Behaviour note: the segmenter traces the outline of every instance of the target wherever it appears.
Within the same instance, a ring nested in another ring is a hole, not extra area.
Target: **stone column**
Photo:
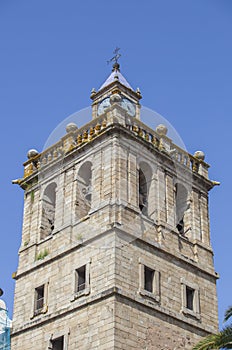
[[[73,167],[71,168],[66,170],[64,174],[64,198],[63,196],[64,204],[64,224],[66,225],[70,225],[72,224],[73,212],[73,195],[74,189],[73,191],[74,179],[74,169]],[[58,217],[57,213],[56,212],[55,221],[55,228],[57,228],[56,224],[56,220]]]
[[[158,181],[158,214],[157,216],[158,220],[158,224],[165,224],[166,222],[167,215],[166,214],[166,186],[165,175],[164,170],[160,167],[159,166],[157,171]]]
[[[202,241],[208,245],[210,245],[210,238],[209,230],[210,232],[209,226],[209,222],[208,203],[208,196],[206,193],[202,192],[201,191],[199,202],[200,200],[200,209],[201,227],[201,231]]]
[[[61,228],[64,224],[64,219],[65,201],[65,174],[63,171],[58,177],[57,182],[56,201],[56,210],[55,225],[56,229]]]
[[[166,202],[166,211],[167,223],[172,226],[175,227],[175,206],[174,193],[174,189],[173,178],[171,174],[166,171],[165,174],[165,182]]]
[[[129,150],[128,159],[128,202],[129,204],[137,209],[138,209],[138,183],[137,176],[136,159],[136,155],[134,154]]]
[[[201,240],[201,228],[200,217],[199,198],[199,192],[194,189],[193,188],[192,195],[192,223],[193,239]]]

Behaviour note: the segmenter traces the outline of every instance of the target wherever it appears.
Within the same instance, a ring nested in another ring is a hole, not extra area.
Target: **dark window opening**
[[[35,289],[35,312],[38,313],[43,309],[44,303],[44,285],[41,286]]]
[[[186,308],[190,310],[193,310],[194,308],[194,296],[195,290],[187,286],[186,287]]]
[[[86,287],[86,267],[85,265],[76,270],[76,275],[77,279],[76,286],[76,292],[78,292],[84,290]]]
[[[184,222],[183,217],[176,226],[177,229],[182,236],[184,233]]]
[[[52,350],[63,350],[64,348],[64,337],[62,337],[64,336],[60,337],[51,341],[52,345]]]
[[[154,274],[154,270],[153,270],[146,266],[144,266],[144,289],[147,291],[152,293],[153,291],[153,286]]]

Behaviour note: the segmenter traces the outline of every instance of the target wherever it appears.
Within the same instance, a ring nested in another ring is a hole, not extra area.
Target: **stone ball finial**
[[[167,127],[165,125],[161,124],[156,127],[156,132],[161,136],[166,136],[168,131]]]
[[[29,159],[33,158],[39,154],[39,152],[35,149],[30,149],[27,154],[27,158]]]
[[[195,157],[199,160],[200,160],[204,161],[205,157],[205,155],[203,151],[197,151],[194,153],[194,157]]]
[[[94,99],[95,94],[96,96],[96,92],[95,88],[92,88],[90,98]]]
[[[77,125],[74,123],[72,122],[66,125],[66,131],[67,133],[74,132],[78,129]]]
[[[113,93],[110,97],[110,102],[111,104],[116,103],[121,101],[121,97],[120,94],[116,93]]]
[[[112,71],[120,71],[120,66],[118,62],[115,62],[113,65]]]

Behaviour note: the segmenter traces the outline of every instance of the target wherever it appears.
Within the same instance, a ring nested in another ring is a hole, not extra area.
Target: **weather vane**
[[[116,48],[113,53],[114,53],[114,55],[108,62],[107,60],[108,65],[110,62],[115,62],[113,63],[118,64],[118,60],[121,56],[121,54],[119,52],[120,48],[116,47]]]

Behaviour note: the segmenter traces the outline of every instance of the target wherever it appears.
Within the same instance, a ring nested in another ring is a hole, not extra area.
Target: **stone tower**
[[[117,60],[111,74],[98,91],[92,90],[92,121],[80,128],[71,122],[66,128],[67,133],[56,143],[41,153],[31,150],[25,163],[24,178],[15,181],[25,190],[24,218],[18,268],[14,276],[16,282],[12,338],[12,350],[30,350],[33,343],[40,350],[62,350],[163,349],[167,350],[188,349],[203,336],[218,330],[216,283],[217,275],[214,270],[212,248],[210,242],[208,207],[208,192],[216,184],[208,179],[208,166],[204,161],[204,153],[199,151],[193,156],[176,145],[167,135],[167,127],[159,124],[154,131],[140,120],[140,104],[141,94],[139,90],[134,91],[121,73]]]

